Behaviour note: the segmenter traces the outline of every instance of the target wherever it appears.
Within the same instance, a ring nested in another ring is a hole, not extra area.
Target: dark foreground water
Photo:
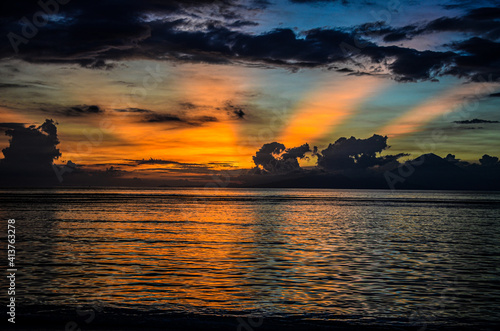
[[[16,300],[19,323],[34,319],[49,319],[53,326],[64,330],[72,316],[81,329],[91,329],[99,323],[133,320],[147,324],[149,319],[162,328],[162,322],[184,316],[189,320],[212,318],[235,319],[238,331],[265,328],[266,322],[315,321],[320,325],[339,322],[355,325],[376,325],[411,328],[418,330],[440,326],[457,327],[492,326],[500,322],[500,193],[336,190],[256,189],[232,189],[84,190],[63,189],[59,190],[0,190],[1,243],[6,242],[6,219],[16,218]],[[4,305],[8,301],[5,281],[0,296]],[[6,266],[6,253],[3,244],[1,255]]]

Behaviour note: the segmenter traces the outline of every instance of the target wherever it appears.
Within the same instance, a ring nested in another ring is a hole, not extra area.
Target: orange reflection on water
[[[394,317],[410,312],[435,296],[426,286],[436,286],[436,274],[442,279],[454,279],[456,271],[448,265],[479,267],[469,262],[470,251],[478,237],[466,235],[478,230],[479,222],[490,222],[498,211],[487,199],[499,200],[490,193],[479,196],[460,192],[446,196],[441,192],[411,192],[328,190],[165,189],[149,190],[67,190],[32,193],[33,197],[14,192],[1,196],[6,202],[12,200],[24,211],[26,240],[19,252],[30,252],[21,256],[25,264],[23,282],[28,290],[21,296],[24,300],[56,305],[95,304],[111,307],[192,311],[208,311],[216,314],[258,311],[271,314],[327,314],[331,319],[336,316],[386,314],[386,309]],[[479,304],[485,300],[481,288],[465,287],[460,295]],[[472,211],[481,210],[481,217],[469,224],[468,219],[457,217]],[[490,269],[494,261],[481,261]],[[475,231],[463,232],[464,227]]]

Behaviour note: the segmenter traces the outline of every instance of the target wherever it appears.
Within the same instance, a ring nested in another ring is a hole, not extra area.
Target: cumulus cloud
[[[492,166],[496,166],[500,165],[498,157],[493,157],[487,154],[486,154],[482,156],[482,157],[479,161],[482,166],[490,167]]]
[[[374,134],[372,137],[365,139],[358,139],[354,137],[347,138],[343,137],[338,139],[335,143],[331,144],[325,149],[318,153],[318,166],[324,169],[331,170],[365,169],[371,167],[378,166],[382,166],[390,162],[392,162],[405,155],[403,153],[395,155],[376,156],[388,148],[387,141],[387,136],[382,136]]]
[[[10,137],[9,146],[2,150],[4,158],[0,160],[0,175],[6,180],[17,181],[21,181],[35,177],[44,177],[53,179],[55,175],[52,168],[53,161],[60,157],[61,153],[56,146],[59,144],[56,123],[52,120],[47,119],[42,125],[38,126],[32,125],[28,127],[17,125],[10,125],[11,128],[6,130],[5,134]]]
[[[449,153],[444,159],[446,161],[452,164],[462,167],[466,167],[471,165],[470,163],[457,158],[454,154]]]
[[[306,153],[311,151],[307,143],[298,147],[287,149],[283,144],[276,142],[271,143],[265,144],[256,153],[253,157],[254,164],[256,165],[256,170],[260,170],[263,173],[277,174],[291,172],[296,170],[300,170],[300,166],[298,162],[298,158],[304,158]]]

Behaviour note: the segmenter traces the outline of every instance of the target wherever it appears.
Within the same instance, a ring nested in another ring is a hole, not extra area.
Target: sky
[[[274,154],[301,152],[292,158],[305,168],[316,167],[321,157],[313,150],[322,151],[342,137],[364,139],[377,135],[386,136],[387,146],[380,150],[381,155],[399,155],[400,160],[410,160],[428,152],[444,157],[450,153],[465,161],[476,162],[485,154],[498,155],[500,143],[500,1],[405,1],[207,0],[178,1],[174,0],[116,1],[43,0],[39,1],[11,1],[2,3],[0,13],[0,149],[7,148],[13,136],[2,132],[41,125],[50,118],[57,128],[58,153],[50,152],[56,164],[73,164],[91,171],[115,171],[127,177],[188,179],[226,169],[237,170],[259,167],[257,152],[266,144],[277,142],[285,147]],[[306,145],[305,154],[298,147]],[[39,132],[50,135],[40,127]]]

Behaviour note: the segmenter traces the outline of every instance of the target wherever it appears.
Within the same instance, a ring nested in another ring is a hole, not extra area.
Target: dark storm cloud
[[[475,118],[477,119],[467,120],[459,121],[455,121],[452,123],[463,124],[472,124],[489,123],[500,123],[499,121],[495,121],[479,119]]]
[[[186,9],[201,7],[227,15],[232,12],[228,9],[236,1],[226,0],[193,0],[189,1],[159,0],[134,1],[130,0],[80,1],[73,1],[63,4],[53,1],[55,5],[44,8],[38,5],[36,1],[20,1],[2,2],[0,33],[5,36],[0,47],[0,56],[14,56],[12,44],[8,41],[14,40],[14,48],[18,48],[20,57],[26,60],[36,62],[69,62],[78,63],[84,67],[97,68],[107,68],[106,60],[117,58],[133,56],[137,43],[151,36],[151,26],[147,23],[148,18],[157,15],[161,16],[178,13],[186,15]],[[44,12],[49,14],[49,20],[45,22],[42,15],[35,15]],[[175,26],[176,23],[164,22],[161,27]],[[18,22],[24,17],[24,22]]]
[[[382,166],[390,162],[393,162],[406,154],[376,156],[388,148],[387,141],[387,136],[374,135],[366,139],[358,139],[352,136],[348,139],[343,137],[338,139],[335,143],[331,144],[325,149],[321,153],[317,153],[318,159],[318,166],[327,170],[365,169],[371,167],[378,166]]]
[[[255,156],[253,156],[253,160],[256,166],[258,172],[274,174],[291,172],[293,171],[300,170],[300,166],[298,162],[298,158],[304,158],[306,153],[311,151],[310,150],[308,143],[298,147],[287,149],[280,143],[274,142],[272,143],[264,144],[259,151],[257,151]]]
[[[32,125],[28,127],[21,126],[19,123],[4,123],[3,126],[10,126],[10,129],[6,130],[5,134],[10,137],[9,146],[2,150],[4,158],[0,160],[0,176],[4,182],[13,183],[23,183],[25,184],[35,178],[47,180],[56,178],[52,168],[53,161],[61,156],[60,150],[56,147],[59,143],[57,132],[57,128],[53,120],[47,119],[42,125],[38,126]]]
[[[145,1],[126,1],[108,0],[99,2],[83,1],[71,1],[66,5],[58,5],[57,15],[51,15],[48,23],[39,27],[33,26],[33,32],[21,42],[17,38],[12,47],[12,38],[3,38],[0,47],[0,58],[11,58],[15,56],[30,62],[47,63],[75,63],[91,69],[109,69],[115,65],[114,61],[133,59],[150,59],[227,64],[236,62],[265,66],[279,66],[293,69],[327,66],[334,64],[364,65],[368,60],[374,68],[360,71],[356,74],[376,74],[383,67],[387,67],[398,81],[408,81],[431,80],[438,76],[447,74],[478,80],[481,75],[491,74],[493,79],[500,78],[498,44],[490,39],[498,35],[498,8],[482,8],[471,10],[462,17],[452,18],[443,17],[420,27],[413,25],[400,28],[392,28],[380,23],[369,23],[354,31],[347,29],[314,29],[297,33],[288,28],[277,29],[260,34],[247,33],[234,28],[254,24],[241,17],[243,12],[264,6],[265,2],[253,2],[253,9],[235,1],[172,1],[149,0]],[[356,35],[370,36],[377,33],[388,41],[397,41],[421,34],[441,31],[462,31],[481,36],[448,45],[450,52],[423,51],[397,46],[384,47],[368,41],[359,39]],[[32,19],[32,14],[41,9],[32,2],[5,2],[1,15],[0,34],[7,36],[11,33],[21,36],[27,29],[28,23],[18,23],[21,17]],[[218,19],[209,19],[199,24],[200,12],[215,14]],[[13,50],[19,48],[17,55]]]

